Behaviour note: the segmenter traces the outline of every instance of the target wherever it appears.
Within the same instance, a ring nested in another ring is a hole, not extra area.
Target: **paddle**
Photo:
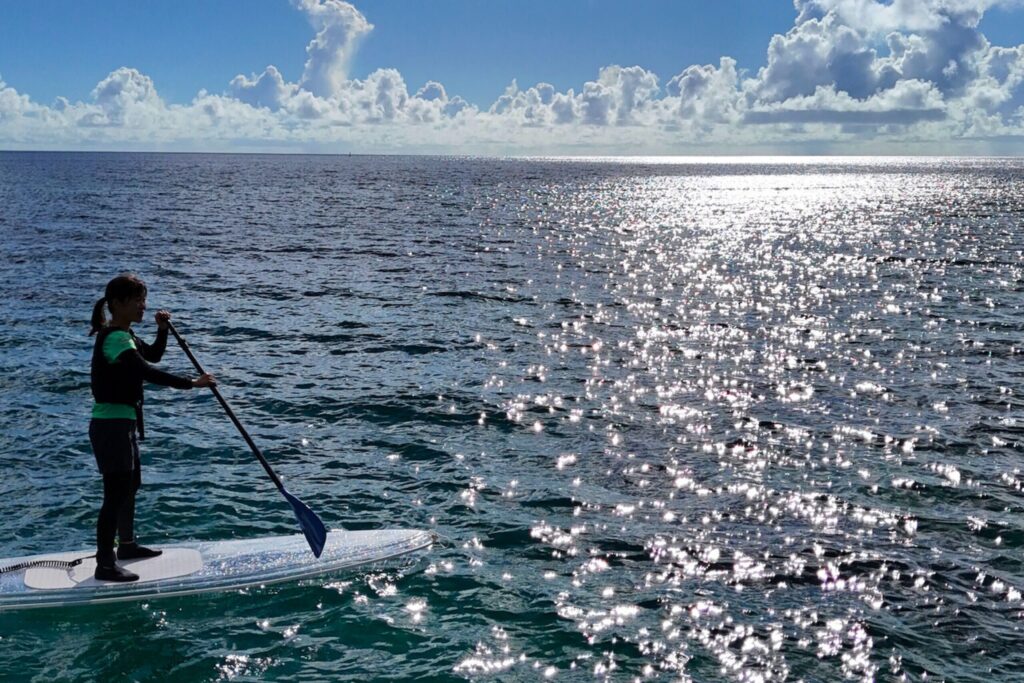
[[[219,391],[215,386],[209,386],[212,392],[249,446],[277,488],[291,506],[302,530],[315,556],[319,558],[326,542],[327,531],[323,523],[311,509],[287,491],[278,477]],[[168,328],[200,374],[206,373],[184,339],[180,335],[172,324],[168,322]]]

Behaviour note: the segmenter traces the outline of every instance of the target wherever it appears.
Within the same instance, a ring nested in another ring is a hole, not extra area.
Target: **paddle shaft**
[[[216,386],[210,386],[209,388],[244,439],[278,489],[283,493],[286,493],[283,484],[237,417]],[[187,343],[179,334],[173,325],[168,320],[168,328],[200,374],[206,374],[204,369],[191,351]]]

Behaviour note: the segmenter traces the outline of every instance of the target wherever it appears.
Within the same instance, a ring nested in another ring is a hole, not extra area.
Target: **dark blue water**
[[[1021,680],[1024,573],[1022,345],[1024,289],[1024,162],[1013,160],[737,160],[726,162],[511,160],[379,157],[1,153],[0,184],[0,557],[90,546],[101,491],[87,441],[89,314],[107,279],[126,269],[148,281],[150,308],[168,310],[291,490],[335,528],[426,527],[450,539],[414,568],[358,573],[235,593],[79,609],[0,614],[0,680],[682,680],[686,681]],[[138,530],[148,544],[296,532],[290,512],[209,394],[149,389]],[[172,348],[162,367],[188,374],[188,359]]]

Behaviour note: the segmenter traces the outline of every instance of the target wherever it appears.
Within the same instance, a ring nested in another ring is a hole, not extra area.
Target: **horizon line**
[[[950,160],[984,159],[999,160],[1024,160],[1024,154],[991,155],[983,154],[933,154],[915,153],[874,155],[870,154],[810,153],[789,154],[785,153],[761,154],[720,153],[716,154],[652,154],[632,155],[606,154],[486,154],[452,153],[384,152],[325,152],[293,151],[215,151],[137,150],[103,149],[90,150],[72,149],[0,149],[0,154],[112,154],[135,155],[206,155],[239,156],[309,156],[342,157],[407,157],[463,159],[599,161],[640,160],[662,161],[675,160],[682,162],[727,160],[731,161],[780,159],[789,161],[834,159],[853,160],[917,159]]]

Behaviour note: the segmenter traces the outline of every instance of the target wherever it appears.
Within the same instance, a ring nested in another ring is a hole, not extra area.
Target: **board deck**
[[[328,534],[326,546],[320,558],[315,558],[302,534],[229,541],[179,543],[159,546],[165,553],[157,558],[122,562],[123,566],[148,579],[127,583],[95,581],[92,577],[94,560],[87,560],[71,570],[37,568],[0,575],[0,610],[92,604],[231,590],[317,576],[378,563],[429,549],[435,539],[432,533],[419,530],[391,530],[349,531],[335,530]],[[38,560],[69,560],[87,556],[94,551],[83,551],[0,559],[0,567]]]
[[[192,574],[202,569],[203,559],[200,552],[192,548],[168,548],[159,556],[154,558],[119,561],[119,565],[139,576],[138,583],[160,581]],[[95,558],[87,558],[79,565],[67,570],[44,567],[31,568],[25,571],[24,582],[27,588],[39,590],[62,590],[87,587],[96,588],[110,583],[94,579],[96,564]],[[50,558],[70,561],[83,556],[73,553],[66,553],[61,556]]]

